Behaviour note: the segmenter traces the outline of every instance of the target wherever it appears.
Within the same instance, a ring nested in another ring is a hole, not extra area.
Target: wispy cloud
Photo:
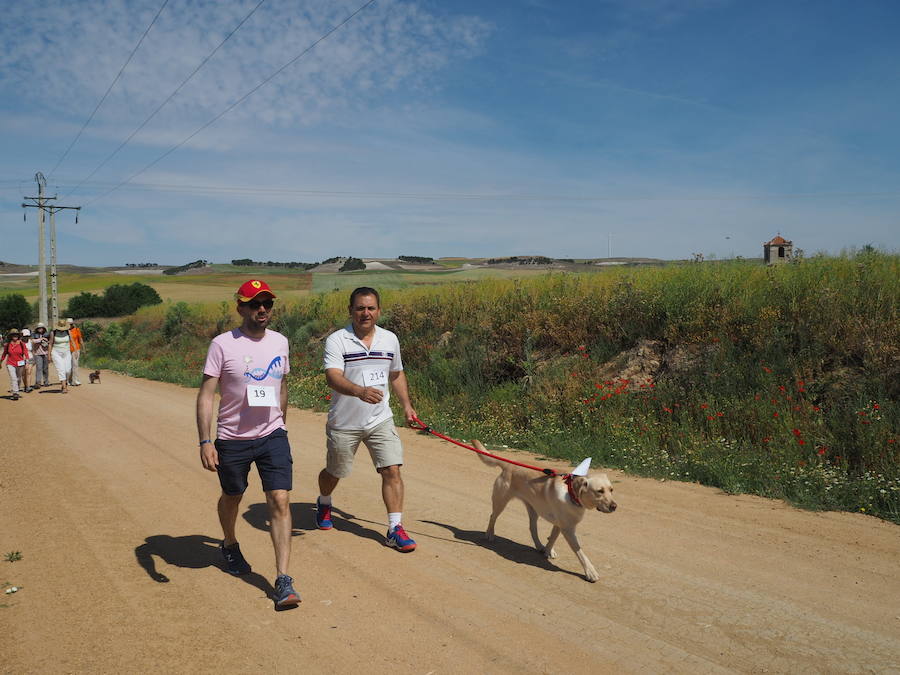
[[[309,125],[359,109],[388,90],[434,87],[433,75],[453,59],[467,58],[478,51],[490,31],[490,25],[475,17],[437,17],[412,3],[384,0],[370,6],[230,114],[275,127]],[[33,9],[26,3],[11,3],[0,27],[0,87],[13,88],[32,104],[76,120],[85,118],[108,86],[159,5],[144,2],[142,9],[127,0],[50,0],[41,7],[42,14],[55,17],[53,22],[32,22],[27,16]],[[302,51],[360,6],[359,2],[320,0],[300,4],[286,0],[269,0],[171,103],[160,121],[160,126],[179,124],[185,127],[218,113]],[[98,123],[138,121],[164,99],[256,2],[171,1],[98,114]]]

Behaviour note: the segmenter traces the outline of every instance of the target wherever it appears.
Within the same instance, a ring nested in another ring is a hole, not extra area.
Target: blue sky
[[[266,0],[181,90],[123,148],[91,175],[251,11],[259,0],[169,0],[108,96],[64,159],[65,153],[162,5],[162,0],[46,0],[42,3],[3,0],[0,36],[0,261],[37,262],[34,209],[22,224],[22,197],[37,194],[33,174],[42,171],[60,204],[83,206],[78,226],[69,212],[57,215],[60,262],[90,265],[151,261],[177,265],[200,257],[221,263],[236,258],[314,261],[341,254],[361,257],[542,255],[569,257],[642,256],[662,258],[761,256],[761,244],[779,232],[805,251],[834,253],[869,243],[895,252],[900,242],[900,5],[895,0],[835,1],[623,0],[376,1],[197,135],[191,136],[360,7],[365,0]]]

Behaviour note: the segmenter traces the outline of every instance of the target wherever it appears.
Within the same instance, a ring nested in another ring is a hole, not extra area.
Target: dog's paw
[[[554,548],[549,549],[545,548],[540,549],[540,551],[546,558],[550,559],[554,559],[558,557],[558,555]]]
[[[588,582],[594,583],[598,581],[600,577],[596,570],[592,567],[585,570],[585,577]]]

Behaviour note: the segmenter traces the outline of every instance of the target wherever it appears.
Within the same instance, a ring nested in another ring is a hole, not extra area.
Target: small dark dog
[[[100,373],[99,369],[89,373],[90,384],[100,383]]]

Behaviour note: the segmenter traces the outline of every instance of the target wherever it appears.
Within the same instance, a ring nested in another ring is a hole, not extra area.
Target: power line
[[[676,195],[670,196],[646,195],[604,195],[590,196],[523,193],[498,194],[482,193],[408,192],[387,192],[340,190],[318,190],[248,186],[197,185],[152,183],[129,183],[127,189],[194,194],[232,194],[238,196],[266,195],[273,196],[383,198],[506,201],[612,202],[718,202],[781,199],[881,198],[900,196],[900,191],[874,192],[765,193],[713,196]],[[113,183],[92,183],[98,189],[105,189]],[[122,188],[125,183],[119,183],[114,189]]]
[[[84,131],[106,99],[113,88],[132,59],[138,49],[170,0],[164,0],[158,11],[146,29],[104,94],[90,115],[49,174],[51,177],[55,171],[67,156]]]
[[[241,27],[246,23],[262,4],[266,0],[259,0],[255,7],[244,17],[232,31],[228,33],[225,37],[176,88],[142,123],[85,178],[74,187],[66,196],[67,197],[76,191],[89,180],[119,152],[138,133],[165,107],[194,76]]]
[[[215,116],[177,144],[135,173],[105,193],[96,197],[84,206],[88,206],[107,196],[149,169],[163,159],[175,151],[244,101],[266,84],[313,49],[319,44],[345,25],[374,2],[376,0],[369,0],[342,21],[316,40],[296,56],[287,62],[255,86],[235,102],[226,107],[222,112]]]

